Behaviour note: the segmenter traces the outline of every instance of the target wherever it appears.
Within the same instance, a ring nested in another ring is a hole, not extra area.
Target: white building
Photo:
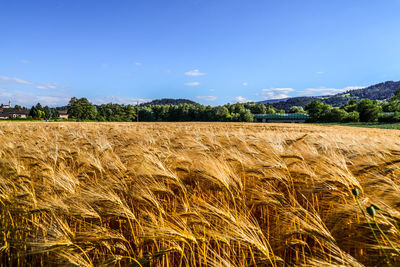
[[[9,101],[8,105],[5,105],[1,104],[0,108],[8,109],[11,108],[11,101]]]

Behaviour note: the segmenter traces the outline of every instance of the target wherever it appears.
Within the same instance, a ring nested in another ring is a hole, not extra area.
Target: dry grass
[[[16,266],[35,265],[90,265],[173,266],[288,266],[293,265],[316,266],[371,266],[384,264],[384,257],[351,193],[351,188],[359,188],[361,205],[373,203],[390,211],[395,219],[378,211],[377,221],[394,246],[400,247],[400,236],[393,224],[400,216],[400,190],[399,186],[400,140],[398,131],[337,127],[267,124],[181,123],[31,123],[2,122],[0,128],[0,264]],[[400,264],[391,247],[379,236],[381,242],[394,265]]]

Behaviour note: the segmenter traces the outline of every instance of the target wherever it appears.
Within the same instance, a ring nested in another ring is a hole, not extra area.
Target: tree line
[[[69,119],[81,121],[206,121],[235,122],[250,122],[254,121],[254,114],[265,114],[284,113],[284,110],[279,110],[270,104],[252,103],[254,102],[246,103],[227,104],[219,106],[206,106],[193,102],[177,104],[128,105],[111,103],[99,105],[95,105],[85,98],[80,98],[72,97],[67,106],[54,108],[46,106],[42,107],[40,103],[32,107],[29,112],[29,117],[33,118],[50,120],[57,119],[59,110],[68,110]],[[354,99],[339,107],[334,107],[319,100],[315,100],[305,106],[305,110],[300,106],[291,106],[288,113],[308,113],[310,122],[373,122],[377,121],[382,122],[400,122],[400,87],[389,100],[384,101],[365,99],[359,101]]]
[[[81,121],[154,121],[201,121],[242,122],[252,122],[254,118],[253,114],[280,113],[284,113],[284,110],[278,110],[271,105],[266,105],[258,103],[246,103],[228,104],[221,106],[205,106],[194,102],[192,103],[171,104],[167,105],[163,104],[141,105],[129,105],[111,103],[99,105],[94,105],[86,98],[80,98],[72,97],[67,106],[54,108],[51,108],[47,106],[43,107],[40,103],[31,107],[29,114],[29,118],[50,120],[57,119],[59,110],[67,110],[69,119]],[[152,103],[162,103],[162,101],[154,102]],[[302,108],[299,109],[304,112]]]
[[[227,122],[231,121],[236,122],[252,122],[254,118],[253,114],[259,114],[283,112],[276,109],[270,105],[267,106],[262,104],[248,103],[227,104],[222,106],[206,106],[196,103],[186,103],[174,105],[141,105],[137,106],[108,103],[110,104],[95,105],[91,104],[86,98],[72,98],[68,105],[68,114],[71,119],[84,120],[107,121],[216,121]]]

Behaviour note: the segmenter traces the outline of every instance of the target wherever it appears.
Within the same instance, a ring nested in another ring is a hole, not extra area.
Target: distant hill
[[[150,102],[148,102],[140,104],[140,106],[145,106],[162,105],[171,105],[188,104],[197,104],[197,102],[187,99],[176,99],[165,98],[161,99],[157,99]]]
[[[303,107],[314,100],[319,100],[336,107],[341,106],[347,103],[350,99],[354,99],[358,100],[367,98],[373,100],[385,100],[391,98],[396,90],[400,87],[400,81],[395,82],[393,81],[388,81],[381,83],[377,84],[361,89],[351,90],[341,93],[333,95],[325,96],[301,97],[295,97],[287,99],[273,100],[269,100],[261,101],[260,103],[268,104],[272,104],[275,108],[280,109],[287,111],[289,110],[291,106],[301,106]]]
[[[289,96],[288,98],[276,99],[270,99],[261,101],[258,103],[267,104],[273,104],[279,102],[285,101],[291,98]]]
[[[292,97],[294,98],[290,98],[285,101],[276,102],[271,104],[276,108],[280,110],[285,110],[287,113],[291,107],[294,106],[300,106],[304,108],[305,106],[315,100],[322,100],[321,97]]]

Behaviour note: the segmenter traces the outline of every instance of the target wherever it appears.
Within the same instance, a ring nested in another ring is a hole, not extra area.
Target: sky
[[[71,97],[86,97],[95,104],[110,103],[134,104],[160,98],[187,98],[206,105],[213,105],[299,96],[326,95],[367,86],[389,80],[400,81],[400,0],[175,0],[35,0],[0,0],[0,103],[9,103],[30,106],[39,102],[43,105],[56,106],[66,105]]]

